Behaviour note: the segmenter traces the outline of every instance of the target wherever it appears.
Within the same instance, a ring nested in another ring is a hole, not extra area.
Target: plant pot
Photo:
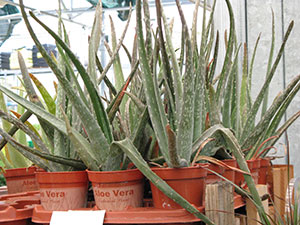
[[[259,173],[260,169],[260,165],[261,159],[260,158],[256,159],[250,160],[253,161],[252,169],[250,169],[251,174],[253,179],[256,185],[257,184],[258,184]]]
[[[40,187],[41,203],[43,207],[47,210],[69,210],[86,207],[87,197],[88,180],[86,171],[71,171],[69,172],[40,172],[36,173],[38,183]]]
[[[234,182],[235,176],[235,171],[229,168],[228,168],[211,163],[210,163],[208,167],[207,176],[205,180],[207,185],[218,181],[222,181],[222,178],[211,172],[208,170],[211,170],[221,175],[227,179],[233,182]],[[232,159],[228,159],[226,160],[222,160],[222,162],[232,167],[236,167],[236,160]]]
[[[239,172],[236,172],[235,175],[235,184],[239,186],[242,186],[245,182],[243,174]],[[247,160],[247,165],[250,171],[252,170],[253,165],[253,161],[251,160]],[[239,166],[238,167],[239,169]]]
[[[5,170],[4,176],[6,179],[8,194],[9,194],[32,191],[38,190],[38,185],[36,181],[35,173],[37,169],[36,167],[31,167],[27,168],[23,168],[9,169]]]
[[[143,203],[144,177],[140,171],[136,169],[131,170],[115,171],[88,171],[88,175],[89,179],[92,183],[94,196],[96,204],[99,209],[104,209],[108,211],[112,211],[123,210],[129,207],[141,207]]]
[[[270,162],[270,158],[261,158],[260,165],[260,169],[259,173],[258,184],[267,184],[267,182],[268,170],[271,165]]]
[[[184,198],[192,204],[193,204],[197,207],[203,206],[203,198],[205,186],[205,178],[207,174],[207,169],[203,168],[198,165],[193,167],[175,168],[152,168],[152,170],[178,193]],[[155,208],[166,209],[178,209],[182,207],[164,194],[152,183],[150,183],[152,192],[153,202]]]

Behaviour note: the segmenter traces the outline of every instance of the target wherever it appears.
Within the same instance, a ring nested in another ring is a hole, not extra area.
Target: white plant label
[[[92,225],[103,225],[105,213],[105,210],[89,211],[70,210],[68,211],[53,211],[52,216],[50,221],[50,225],[64,225],[68,224],[77,225],[87,224]]]

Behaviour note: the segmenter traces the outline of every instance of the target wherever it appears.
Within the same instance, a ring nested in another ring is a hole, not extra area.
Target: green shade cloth
[[[136,0],[102,0],[103,9],[104,8],[114,8],[127,7],[131,4],[133,7],[136,3]],[[119,11],[118,12],[118,17],[123,21],[127,20],[128,18],[129,10],[121,10]],[[86,0],[94,6],[96,6],[98,2],[98,0]]]
[[[0,46],[11,36],[13,29],[16,24],[22,20],[20,19],[12,19],[8,20],[0,20]],[[19,13],[19,11],[17,8],[17,7],[7,4],[4,7],[0,8],[0,17],[14,14]]]

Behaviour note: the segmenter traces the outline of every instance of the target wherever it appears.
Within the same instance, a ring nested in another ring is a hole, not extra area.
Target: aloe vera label
[[[35,178],[31,178],[33,179],[29,179],[11,180],[7,181],[7,183],[8,189],[10,194],[14,193],[23,192],[33,191],[38,190],[38,186]]]
[[[41,203],[46,210],[68,210],[85,207],[86,203],[86,199],[87,189],[86,187],[72,187],[68,188],[40,188]]]
[[[142,202],[143,190],[143,185],[141,184],[136,184],[127,186],[115,187],[109,187],[99,184],[97,184],[93,186],[93,188],[94,194],[97,206],[101,209],[112,210],[122,210],[128,207],[137,207],[141,206]]]

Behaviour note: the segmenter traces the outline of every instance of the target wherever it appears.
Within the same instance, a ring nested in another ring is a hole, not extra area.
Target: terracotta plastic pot
[[[131,170],[115,171],[88,171],[88,177],[92,184],[93,188],[94,196],[96,204],[99,209],[104,209],[108,211],[112,211],[123,210],[130,207],[141,207],[143,203],[144,181],[144,176],[140,171],[136,169]]]
[[[38,183],[40,187],[41,203],[43,207],[47,210],[69,210],[86,207],[87,197],[88,179],[86,171],[71,171],[69,172],[40,172],[36,173]]]
[[[15,193],[33,191],[38,190],[38,185],[36,181],[35,173],[37,169],[36,167],[31,167],[27,168],[23,168],[9,169],[3,174],[6,179],[8,194],[12,194]]]
[[[216,165],[217,164],[210,163],[208,167],[208,169],[213,171],[221,175],[227,179],[233,182],[234,182],[235,176],[235,171],[225,167]],[[207,176],[205,180],[207,185],[218,181],[222,181],[222,178],[213,173],[209,171],[207,171]],[[236,167],[236,160],[232,159],[228,159],[226,160],[222,160],[222,162],[232,167]]]
[[[223,176],[224,172],[225,172],[225,168],[221,166],[213,164],[214,163],[209,163],[207,168],[209,169],[207,172],[207,177],[206,175],[205,182],[206,184],[210,184],[220,181],[222,181],[222,178],[213,173],[214,172],[208,171],[211,170]]]
[[[239,186],[243,185],[245,182],[243,174],[239,172],[236,172],[235,175],[235,184]],[[251,160],[247,160],[247,164],[250,171],[252,170],[253,165],[253,161]],[[239,169],[239,166],[238,167]]]
[[[187,167],[175,169],[176,168],[152,168],[153,172],[154,172],[160,177],[164,180],[178,193],[188,201],[193,204],[197,207],[203,206],[203,198],[205,186],[205,178],[207,174],[207,170],[199,166],[193,167]],[[153,202],[155,208],[168,209],[177,209],[182,207],[164,194],[152,183],[150,183],[152,192]]]
[[[268,169],[271,165],[270,162],[270,158],[261,158],[260,165],[259,176],[258,180],[258,184],[267,184],[267,179]]]
[[[252,177],[256,185],[257,184],[258,184],[259,173],[260,169],[260,164],[261,160],[259,157],[258,159],[254,159],[253,161],[253,165],[251,171],[250,169]]]

